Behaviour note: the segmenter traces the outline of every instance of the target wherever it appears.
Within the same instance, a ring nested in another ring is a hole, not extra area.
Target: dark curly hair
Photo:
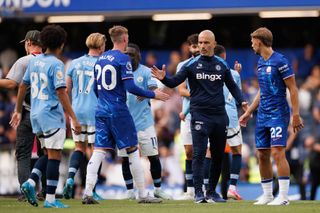
[[[59,48],[62,44],[66,43],[67,35],[66,31],[59,25],[48,25],[44,27],[40,33],[40,39],[42,44],[44,48],[47,48],[53,50]]]

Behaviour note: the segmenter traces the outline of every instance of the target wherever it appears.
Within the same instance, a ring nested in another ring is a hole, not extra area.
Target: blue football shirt
[[[129,114],[128,108],[126,104],[126,90],[123,81],[130,78],[134,78],[133,75],[131,61],[128,55],[122,53],[118,50],[109,50],[101,55],[97,61],[95,67],[95,73],[96,85],[97,89],[98,101],[96,111],[96,117],[116,117]]]
[[[284,80],[294,75],[294,74],[288,61],[283,55],[277,52],[273,52],[269,59],[265,61],[261,56],[257,66],[258,75],[258,79],[260,87],[260,102],[258,110],[258,122],[263,123],[267,126],[272,124],[275,122],[283,120],[288,120],[282,118],[287,118],[290,114],[290,110],[286,98],[286,86]]]

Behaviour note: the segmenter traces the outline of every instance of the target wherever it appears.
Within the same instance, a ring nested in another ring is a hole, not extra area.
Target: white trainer
[[[275,198],[272,202],[270,202],[266,205],[289,205],[289,200],[286,198],[280,197]]]
[[[170,195],[166,194],[163,190],[159,189],[155,189],[154,192],[154,197],[163,199],[164,200],[171,200],[173,199]]]
[[[132,200],[136,200],[136,196],[133,190],[128,190],[127,193],[127,198],[125,199]]]
[[[274,197],[273,199],[273,196],[261,196],[258,200],[258,201],[253,204],[256,205],[265,205],[273,201]]]
[[[189,193],[187,192],[183,194],[182,200],[194,200],[194,194],[193,193]]]

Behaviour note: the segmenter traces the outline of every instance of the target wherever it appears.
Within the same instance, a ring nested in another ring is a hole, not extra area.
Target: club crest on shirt
[[[143,78],[144,77],[141,76],[137,77],[137,82],[141,83],[142,81],[143,83]]]
[[[63,78],[63,72],[60,70],[59,69],[56,73],[56,77],[58,80],[62,80]]]
[[[132,69],[132,67],[131,62],[127,62],[126,67],[127,70],[131,71]]]
[[[216,70],[220,71],[221,70],[221,66],[220,65],[216,65],[215,68]]]
[[[201,125],[200,124],[196,124],[195,126],[195,130],[200,130],[201,129]]]
[[[200,63],[199,62],[196,68],[196,69],[200,69],[204,66]]]
[[[271,72],[271,66],[269,66],[266,68],[266,72],[269,73]]]

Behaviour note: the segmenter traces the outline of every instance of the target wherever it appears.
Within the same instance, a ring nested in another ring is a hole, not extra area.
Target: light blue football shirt
[[[187,112],[186,117],[186,119],[191,119],[191,115],[189,111],[190,105],[190,98],[186,97],[182,97],[182,112],[185,113]],[[177,66],[176,72],[178,73],[185,64],[192,59],[194,58],[192,57],[190,58],[185,60],[179,63]],[[186,81],[185,81],[186,83],[187,89],[190,93],[190,89],[189,84],[187,78]]]
[[[50,130],[60,128],[66,129],[65,118],[63,108],[56,94],[56,90],[62,87],[66,87],[65,77],[64,70],[64,64],[58,59],[55,56],[47,54],[38,55],[30,61],[25,74],[23,78],[23,83],[31,86],[31,115],[30,115],[33,132],[36,134],[48,132]]]
[[[137,131],[142,131],[153,125],[154,125],[154,121],[152,113],[149,99],[145,99],[142,101],[138,101],[136,96],[132,94],[127,92],[127,104],[129,108],[129,110],[133,118],[135,125]],[[151,87],[157,87],[157,83],[155,79],[151,77],[151,70],[147,67],[141,64],[140,63],[138,67],[133,73],[134,77],[134,81],[137,86],[145,90],[147,90]]]
[[[226,86],[227,85],[224,85],[223,89],[225,101],[225,106],[227,114],[229,118],[229,123],[228,128],[235,128],[239,126],[238,116],[238,112],[235,99],[234,98]],[[234,80],[240,89],[241,89],[241,81],[240,76],[238,72],[232,69],[230,69],[232,76]]]
[[[68,68],[67,74],[72,80],[72,107],[80,124],[83,125],[95,125],[95,111],[97,104],[97,98],[95,93],[93,87],[95,83],[94,74],[94,66],[98,58],[93,56],[85,55],[73,60],[70,65],[69,70]]]

